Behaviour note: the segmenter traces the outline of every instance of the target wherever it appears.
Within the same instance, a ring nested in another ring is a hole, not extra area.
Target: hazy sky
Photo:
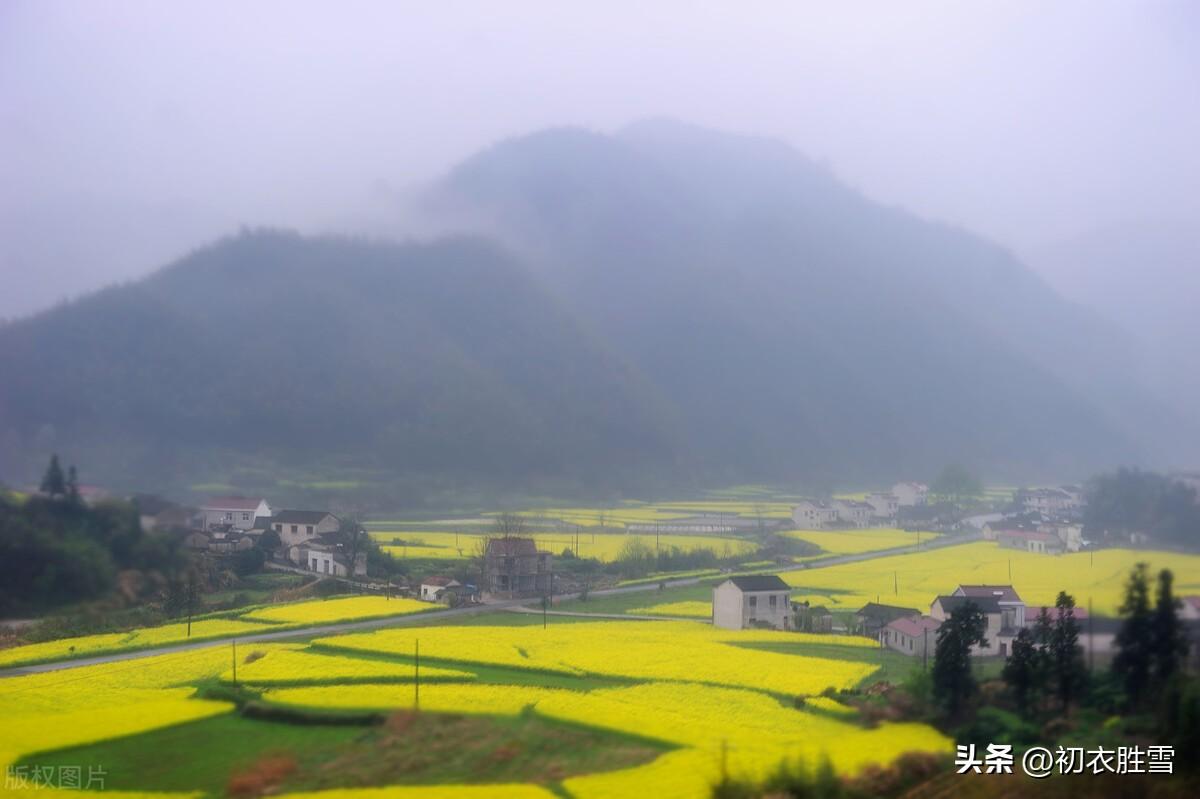
[[[973,228],[1022,251],[1128,218],[1200,218],[1200,2],[861,2],[857,3],[535,2],[72,2],[0,0],[0,317],[28,312],[111,281],[135,276],[240,225],[284,225],[315,231],[377,227],[390,193],[434,177],[460,158],[497,139],[552,125],[574,124],[609,131],[640,117],[666,115],[714,127],[773,135],[830,164],[845,180],[882,200]]]

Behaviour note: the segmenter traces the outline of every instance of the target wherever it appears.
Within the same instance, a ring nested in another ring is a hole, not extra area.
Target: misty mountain
[[[727,464],[774,473],[861,473],[866,463],[923,473],[951,457],[1011,475],[1071,471],[1089,463],[1157,456],[1178,420],[1132,378],[1138,351],[1127,335],[1094,312],[1065,301],[1006,251],[976,236],[873,202],[785,144],[658,120],[633,125],[614,137],[575,130],[555,130],[505,142],[465,162],[431,193],[428,212],[507,237],[554,287],[671,397],[687,398],[680,410],[693,437]]]
[[[1144,379],[1180,412],[1196,420],[1200,397],[1200,318],[1196,306],[1200,291],[1200,233],[1193,224],[1154,220],[1113,225],[1037,249],[1029,254],[1032,263],[1063,295],[1106,315],[1134,334],[1141,345],[1140,369]]]
[[[53,447],[79,460],[91,480],[162,486],[180,477],[225,479],[247,460],[280,477],[316,475],[337,481],[363,467],[401,474],[432,473],[492,484],[612,471],[632,462],[666,469],[673,463],[678,442],[653,390],[533,281],[521,266],[485,241],[459,239],[405,246],[267,232],[245,234],[208,247],[140,282],[110,289],[0,329],[0,414],[7,473],[24,475]],[[21,451],[34,453],[33,464],[16,461]]]
[[[404,245],[270,233],[245,234],[202,249],[152,276],[0,328],[0,475],[27,480],[53,448],[93,466],[93,479],[153,488],[216,480],[258,485],[385,474],[415,481],[593,492],[764,480],[827,488],[928,475],[950,460],[969,464],[990,479],[1033,480],[1082,475],[1088,468],[1160,458],[1164,439],[1179,432],[1176,419],[1132,378],[1137,353],[1128,336],[1093,312],[1065,301],[1006,251],[975,236],[871,201],[786,145],[653,120],[612,135],[556,129],[504,142],[463,162],[427,193],[421,209],[428,222],[472,234]]]

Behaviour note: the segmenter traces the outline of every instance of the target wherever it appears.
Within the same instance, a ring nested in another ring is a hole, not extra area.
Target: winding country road
[[[216,638],[194,643],[182,643],[147,649],[0,669],[0,678],[59,671],[94,665],[126,661],[240,643],[249,643],[310,637],[314,635],[329,635],[390,627],[421,625],[433,620],[443,620],[522,607],[538,600],[520,599],[494,602],[478,605],[366,620],[343,622],[270,632]],[[961,545],[981,540],[981,533],[963,535],[946,535],[921,544],[847,555],[837,555],[773,570],[777,572],[803,571],[897,555]],[[594,590],[589,593],[593,597],[613,596],[658,590],[660,582],[647,582],[641,584]],[[692,585],[714,578],[710,576],[671,579],[661,581],[667,588]],[[556,601],[577,599],[576,593],[555,596]],[[610,614],[586,614],[606,619]]]

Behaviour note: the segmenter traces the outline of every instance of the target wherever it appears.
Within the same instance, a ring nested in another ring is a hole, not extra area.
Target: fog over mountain
[[[753,9],[688,2],[564,4],[538,0],[514,0],[495,10],[455,0],[420,9],[363,0],[333,6],[310,0],[267,0],[259,3],[11,0],[0,5],[0,250],[0,318],[23,315],[116,281],[137,277],[242,225],[287,227],[307,233],[392,233],[386,210],[396,195],[436,178],[467,154],[502,139],[564,124],[610,133],[639,118],[665,115],[717,129],[766,135],[786,142],[832,168],[843,181],[876,199],[971,230],[1021,252],[1141,217],[1196,219],[1200,178],[1200,111],[1193,77],[1200,72],[1200,11],[1193,2],[939,2],[760,3]]]
[[[265,474],[305,486],[350,473],[412,493],[480,484],[619,493],[633,486],[784,479],[809,486],[858,485],[963,461],[993,480],[1073,479],[1115,463],[1195,467],[1200,416],[1193,305],[1199,248],[1187,222],[1200,216],[1198,13],[1193,3],[767,3],[753,11],[680,2],[577,7],[525,0],[489,12],[453,1],[420,11],[364,0],[333,8],[318,2],[86,4],[14,0],[0,13],[0,319],[0,480],[27,481],[53,448],[104,467],[105,482],[167,491],[217,483],[252,485]]]
[[[659,119],[637,123],[612,136],[561,127],[508,140],[461,162],[411,206],[397,206],[395,224],[447,231],[424,245],[253,231],[212,244],[150,277],[0,328],[0,425],[9,479],[28,478],[52,448],[104,465],[109,480],[169,490],[266,472],[299,482],[320,475],[386,472],[411,491],[411,483],[623,492],[638,487],[786,480],[807,485],[864,484],[902,473],[929,474],[948,461],[966,461],[995,479],[1076,475],[1111,462],[1155,462],[1177,456],[1191,428],[1135,379],[1135,345],[1121,328],[1063,299],[1002,248],[974,235],[878,204],[787,145]]]

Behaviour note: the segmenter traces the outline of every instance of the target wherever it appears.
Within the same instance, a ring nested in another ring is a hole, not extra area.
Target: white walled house
[[[443,576],[432,576],[424,579],[420,585],[419,596],[421,600],[432,602],[440,601],[446,592],[462,587],[461,583],[451,578]]]
[[[727,629],[746,629],[764,626],[784,630],[792,629],[790,586],[776,575],[752,575],[728,578],[713,589],[712,623],[716,627]]]
[[[282,510],[270,520],[271,528],[278,534],[283,548],[288,549],[323,534],[337,532],[340,528],[340,520],[332,514],[324,511]]]
[[[872,515],[877,520],[891,520],[896,517],[899,507],[899,502],[895,495],[883,492],[873,492],[865,496],[864,500],[872,509]]]
[[[891,490],[891,494],[896,497],[898,507],[911,507],[925,504],[928,493],[928,488],[925,484],[914,482],[901,482],[894,485]]]
[[[358,553],[355,559],[353,570],[348,556],[339,552],[333,547],[315,542],[295,546],[299,553],[298,560],[303,567],[313,572],[339,577],[360,576],[367,574],[366,553]]]
[[[870,526],[873,520],[874,514],[873,506],[865,502],[850,500],[836,499],[831,504],[837,516],[837,521],[846,526],[864,528]]]
[[[895,619],[887,624],[881,631],[881,639],[889,648],[914,657],[923,657],[934,654],[936,646],[936,633],[942,622],[930,616],[916,616]]]
[[[197,526],[206,531],[215,527],[227,525],[234,530],[248,530],[253,528],[257,517],[271,515],[271,508],[265,499],[234,496],[228,497],[212,497],[199,508]]]
[[[803,529],[820,529],[836,525],[838,520],[838,514],[835,508],[824,502],[806,500],[800,502],[792,508],[792,515],[793,522]]]
[[[971,654],[975,656],[1007,656],[1011,651],[1012,642],[1021,628],[1026,626],[1026,607],[1011,585],[960,585],[952,595],[936,597],[931,606],[929,616],[943,623],[955,609],[968,602],[974,603],[984,614],[987,624],[984,636],[988,644],[986,647],[972,647]]]

